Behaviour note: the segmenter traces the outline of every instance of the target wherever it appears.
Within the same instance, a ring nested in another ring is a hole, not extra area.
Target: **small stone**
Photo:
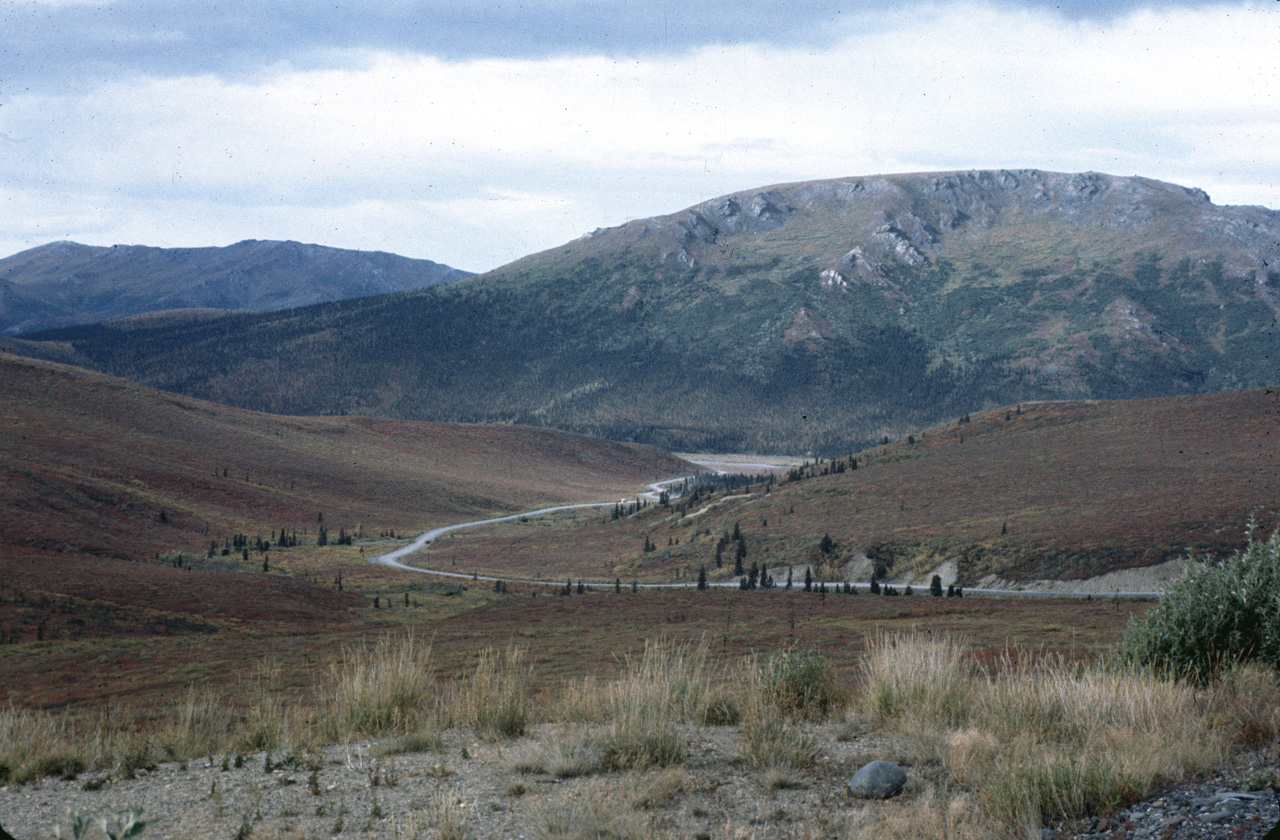
[[[854,774],[849,783],[850,790],[853,795],[863,798],[872,798],[885,799],[893,796],[901,790],[907,779],[905,771],[895,764],[881,759],[869,763]]]
[[[1196,818],[1200,821],[1207,823],[1217,823],[1224,822],[1232,816],[1232,811],[1222,810],[1201,815]]]
[[[1231,802],[1239,804],[1245,801],[1257,800],[1262,797],[1256,794],[1237,792],[1223,792],[1216,795],[1214,799],[1218,801]]]

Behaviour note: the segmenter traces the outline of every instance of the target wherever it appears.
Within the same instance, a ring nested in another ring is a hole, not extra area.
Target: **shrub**
[[[1217,567],[1191,566],[1170,585],[1157,606],[1140,618],[1131,619],[1118,646],[1120,656],[1131,664],[1149,667],[1160,673],[1204,684],[1216,677],[1224,668],[1253,660],[1280,670],[1280,530],[1264,542],[1256,540],[1251,525],[1246,547]]]

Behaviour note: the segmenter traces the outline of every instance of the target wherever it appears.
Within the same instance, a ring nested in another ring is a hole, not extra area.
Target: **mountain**
[[[71,242],[54,242],[0,260],[0,333],[12,335],[55,327],[99,322],[152,311],[183,309],[248,310],[278,310],[325,302],[423,288],[464,278],[468,273],[426,260],[411,259],[385,253],[353,251],[298,243],[248,240],[222,248],[155,248],[140,246],[93,247]]]
[[[133,323],[101,325],[25,336],[51,343],[12,349],[49,354],[162,388],[231,404],[286,414],[371,414],[413,418],[541,424],[677,449],[835,453],[864,446],[976,410],[1027,400],[1149,397],[1229,390],[1275,384],[1280,281],[1280,213],[1265,208],[1215,206],[1202,191],[1142,178],[1020,170],[872,176],[776,186],[724,196],[674,214],[608,228],[465,281],[416,292],[265,314],[227,314],[183,324]]]

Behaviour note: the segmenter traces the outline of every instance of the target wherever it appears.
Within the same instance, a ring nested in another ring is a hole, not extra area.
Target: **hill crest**
[[[462,279],[470,274],[429,260],[416,260],[382,252],[355,251],[289,241],[245,240],[226,247],[163,248],[135,245],[91,246],[68,241],[52,242],[0,260],[0,333],[12,335],[64,326],[94,323],[154,311],[180,309],[276,310],[360,297],[406,291]]]

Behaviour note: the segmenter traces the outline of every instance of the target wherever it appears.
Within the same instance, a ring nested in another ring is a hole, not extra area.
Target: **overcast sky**
[[[774,183],[875,173],[1007,167],[1137,174],[1206,189],[1216,203],[1280,205],[1280,1],[1234,3],[1020,0],[1016,2],[778,2],[774,0],[485,0],[398,0],[340,4],[295,0],[84,2],[80,0],[0,0],[0,256],[62,238],[96,245],[221,246],[246,238],[295,240],[423,257],[478,272],[630,218],[669,213],[720,194]]]

